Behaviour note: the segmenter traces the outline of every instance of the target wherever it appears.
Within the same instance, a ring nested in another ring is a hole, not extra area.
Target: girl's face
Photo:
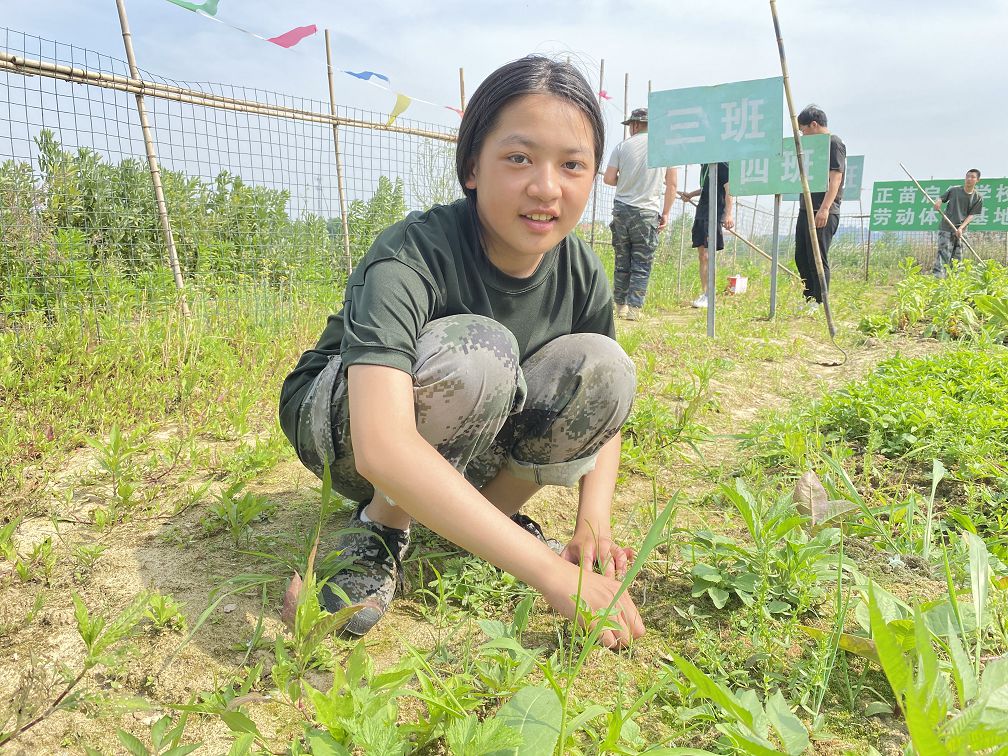
[[[573,229],[580,219],[593,186],[595,159],[591,125],[585,114],[568,101],[551,94],[536,93],[515,98],[504,108],[494,129],[486,135],[465,187],[477,191],[477,209],[490,261],[501,271],[516,277],[527,277],[535,271],[545,253],[554,247]]]

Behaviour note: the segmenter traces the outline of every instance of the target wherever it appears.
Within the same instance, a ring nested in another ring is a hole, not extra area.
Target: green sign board
[[[844,200],[851,201],[858,201],[863,187],[864,155],[858,155],[856,156],[847,156],[846,161],[844,180],[842,187],[842,196]]]
[[[734,161],[730,164],[729,177],[729,189],[733,196],[773,195],[801,191],[801,183],[793,136],[782,140],[782,155]],[[828,170],[830,141],[829,135],[802,136],[802,149],[810,190],[814,192],[826,190],[828,185]]]
[[[843,185],[841,186],[842,200],[852,202],[860,200],[860,194],[862,190],[864,163],[865,156],[861,155],[853,156],[846,156]],[[801,193],[787,193],[782,196],[782,201],[789,202],[801,202]]]
[[[936,231],[940,229],[941,215],[916,187],[911,180],[874,182],[872,193],[870,231]],[[975,188],[984,200],[982,209],[968,227],[970,232],[993,231],[1008,231],[1008,178],[981,179]],[[962,186],[963,178],[921,182],[922,187],[934,200],[951,186]]]
[[[783,132],[783,85],[781,77],[710,86],[652,92],[649,97],[648,163],[652,168],[765,157],[782,154],[779,135]]]

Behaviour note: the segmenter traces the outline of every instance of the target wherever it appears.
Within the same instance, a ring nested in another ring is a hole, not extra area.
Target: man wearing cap
[[[676,196],[677,168],[649,168],[647,163],[648,143],[648,113],[646,108],[636,108],[623,124],[629,126],[630,136],[614,149],[603,177],[604,183],[616,187],[611,227],[614,252],[614,299],[618,316],[630,320],[638,320],[641,314],[660,232],[668,223],[671,206]]]

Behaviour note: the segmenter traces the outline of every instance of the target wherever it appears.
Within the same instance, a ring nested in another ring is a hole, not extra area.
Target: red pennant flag
[[[458,114],[460,118],[464,116],[464,111],[462,109],[451,106],[445,106],[446,108],[451,110],[457,113]]]
[[[305,38],[316,33],[318,28],[313,24],[309,26],[298,27],[276,37],[268,38],[268,41],[285,48],[291,48]]]
[[[611,100],[612,98],[607,92],[606,90],[600,90],[598,94],[598,96],[602,99],[607,100]]]

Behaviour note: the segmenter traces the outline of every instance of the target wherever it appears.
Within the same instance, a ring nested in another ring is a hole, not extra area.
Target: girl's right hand
[[[615,612],[610,618],[619,625],[619,629],[606,629],[600,636],[600,644],[613,649],[623,647],[644,634],[645,629],[641,616],[628,591],[624,591],[614,607]],[[559,613],[569,619],[575,619],[575,604],[574,597],[578,591],[578,574],[581,568],[566,562],[563,569],[554,573],[554,578],[541,590],[548,603]],[[595,612],[603,611],[611,604],[621,585],[619,581],[587,569],[581,575],[580,598]]]

